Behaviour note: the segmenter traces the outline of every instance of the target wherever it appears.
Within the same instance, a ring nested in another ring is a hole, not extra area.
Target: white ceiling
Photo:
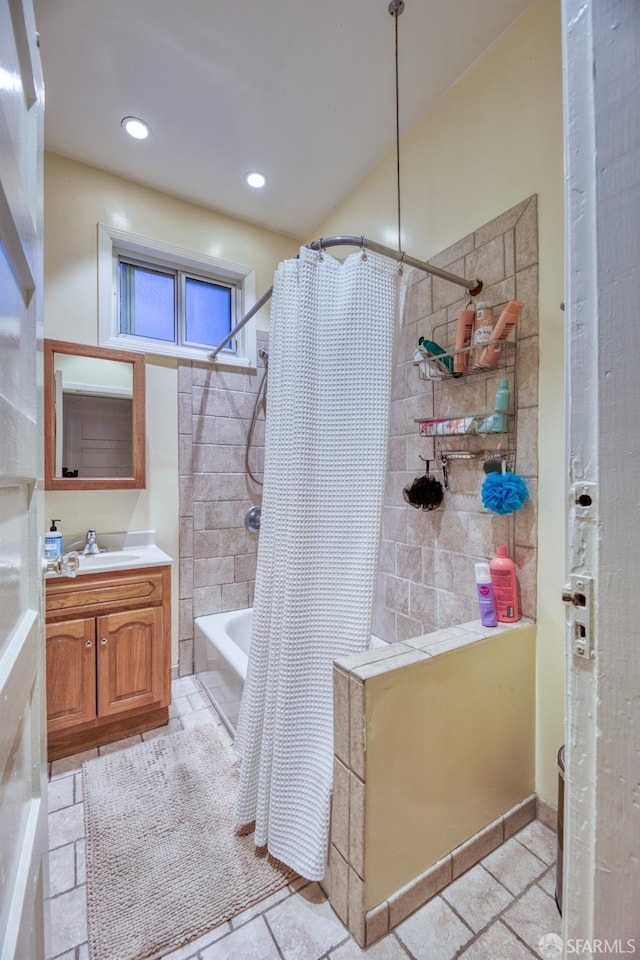
[[[386,0],[46,0],[35,0],[46,89],[46,148],[219,211],[298,237],[307,237],[393,145],[395,136],[394,21]],[[406,130],[520,14],[530,0],[408,0],[399,21],[401,127]],[[148,121],[154,134],[145,142],[132,141],[122,130],[119,121],[128,114]],[[259,168],[270,177],[266,189],[255,192],[244,183],[245,172]]]

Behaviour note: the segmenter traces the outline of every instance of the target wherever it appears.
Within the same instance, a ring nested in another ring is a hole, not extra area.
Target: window
[[[98,265],[99,287],[99,328],[101,345],[148,353],[203,360],[230,332],[254,301],[254,272],[251,268],[217,259],[99,225],[99,252]],[[226,363],[248,366],[255,366],[255,324],[249,323],[220,354]]]

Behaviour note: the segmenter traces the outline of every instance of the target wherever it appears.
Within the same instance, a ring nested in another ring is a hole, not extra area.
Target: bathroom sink
[[[129,550],[117,550],[91,555],[79,555],[79,560],[80,564],[78,574],[93,572],[98,572],[108,569],[124,569],[139,566],[142,559],[142,553]]]

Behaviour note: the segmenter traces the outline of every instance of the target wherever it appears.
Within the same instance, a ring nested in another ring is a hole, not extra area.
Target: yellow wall
[[[45,290],[44,331],[47,338],[97,345],[97,222],[223,259],[248,264],[256,269],[256,295],[271,284],[274,268],[280,260],[296,252],[298,245],[291,239],[218,214],[54,154],[45,155]],[[173,604],[173,643],[172,662],[178,662],[178,471],[177,364],[176,360],[148,357],[146,365],[147,449],[147,488],[140,491],[110,491],[46,492],[45,515],[59,517],[64,535],[95,527],[99,533],[155,529],[159,546],[176,559],[172,582]],[[257,325],[265,327],[268,309]]]
[[[366,763],[365,910],[374,907],[534,792],[534,683],[535,627],[526,626],[514,631],[507,631],[419,663],[382,674],[365,682],[366,724]]]
[[[538,194],[540,274],[539,299],[540,334],[539,425],[539,511],[537,677],[538,722],[536,790],[548,800],[556,803],[555,749],[563,742],[564,689],[563,662],[564,613],[560,598],[564,575],[564,452],[563,315],[558,307],[564,295],[563,147],[560,3],[556,0],[534,0],[527,10],[407,134],[401,141],[403,246],[411,255],[426,259],[532,194]],[[316,231],[313,235],[364,234],[396,247],[395,204],[395,154],[388,156]],[[410,9],[400,23],[399,31],[409,28]]]

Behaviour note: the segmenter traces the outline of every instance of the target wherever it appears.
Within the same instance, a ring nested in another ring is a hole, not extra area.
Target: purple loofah
[[[530,497],[524,479],[518,475],[509,472],[503,473],[492,472],[487,475],[482,485],[481,494],[483,505],[490,510],[499,514],[507,514],[522,508],[525,500]]]

